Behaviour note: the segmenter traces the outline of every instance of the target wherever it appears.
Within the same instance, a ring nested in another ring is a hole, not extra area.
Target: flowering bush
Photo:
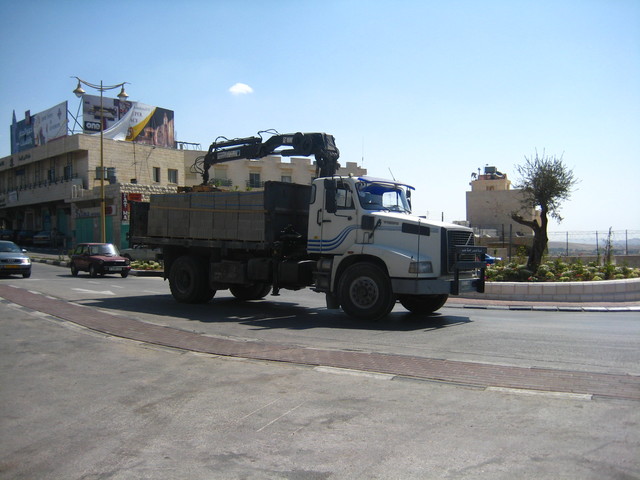
[[[579,260],[572,263],[566,263],[559,259],[542,263],[535,273],[527,270],[525,266],[517,262],[501,263],[487,266],[486,275],[487,281],[534,282],[558,282],[581,281],[594,281],[631,278],[640,278],[640,269],[623,266],[617,266],[612,264],[598,265],[594,262],[585,265]]]
[[[132,269],[139,270],[162,270],[163,268],[162,264],[154,261],[132,261],[131,264]]]

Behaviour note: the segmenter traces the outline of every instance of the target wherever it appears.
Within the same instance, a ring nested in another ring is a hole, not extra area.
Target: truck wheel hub
[[[379,295],[377,284],[368,277],[360,277],[353,282],[350,291],[350,297],[353,303],[363,307],[368,307],[375,303]]]

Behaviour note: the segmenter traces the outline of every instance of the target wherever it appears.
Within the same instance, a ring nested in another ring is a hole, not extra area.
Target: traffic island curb
[[[133,269],[128,273],[133,276],[148,277],[161,277],[165,274],[162,270],[141,270]],[[41,263],[68,268],[70,267],[70,262],[63,260],[56,260],[37,258],[32,258],[32,262]]]

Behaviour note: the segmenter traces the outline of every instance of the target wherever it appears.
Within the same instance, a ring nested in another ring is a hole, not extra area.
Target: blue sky
[[[74,114],[79,102],[71,93],[76,85],[73,75],[94,83],[114,84],[126,81],[130,99],[174,110],[178,140],[201,143],[205,149],[216,136],[243,137],[272,127],[282,133],[322,131],[335,135],[342,161],[358,161],[374,176],[392,176],[415,186],[414,207],[416,213],[447,221],[465,219],[465,196],[472,174],[489,163],[517,182],[515,167],[537,151],[562,157],[581,182],[561,210],[565,221],[549,225],[552,231],[640,229],[640,0],[473,1],[469,0],[334,1],[330,0],[140,1],[0,1],[0,29],[2,73],[0,77],[0,118],[4,118],[6,128],[0,128],[0,158],[10,154],[9,131],[13,110],[22,119],[25,109],[35,113],[67,100]],[[238,82],[250,86],[252,91],[236,94],[229,90]]]

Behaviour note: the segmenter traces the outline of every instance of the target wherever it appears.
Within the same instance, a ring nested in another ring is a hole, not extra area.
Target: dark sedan
[[[80,271],[88,271],[91,277],[108,274],[119,274],[125,279],[128,275],[131,268],[129,259],[120,256],[117,248],[113,244],[107,243],[83,243],[77,245],[71,256],[70,266],[72,275],[77,276]]]

